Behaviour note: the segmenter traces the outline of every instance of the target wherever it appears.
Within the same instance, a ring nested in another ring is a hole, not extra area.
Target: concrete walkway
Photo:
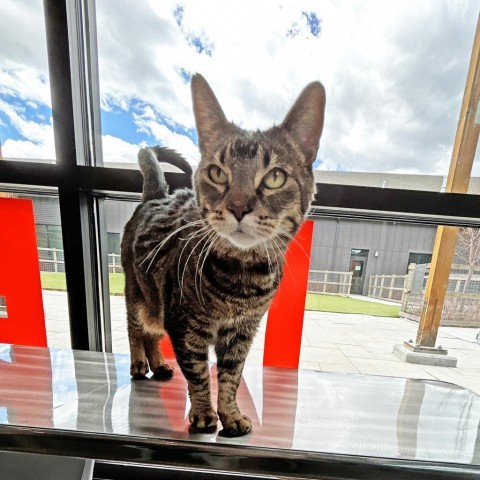
[[[402,361],[393,354],[393,346],[406,340],[415,339],[418,324],[408,319],[380,317],[365,315],[329,313],[307,311],[305,314],[300,363],[300,368],[328,371],[439,380],[456,384],[480,394],[480,346],[475,341],[479,329],[447,327],[440,327],[437,344],[449,350],[449,354],[458,358],[457,368],[439,367],[409,364]],[[67,302],[66,293],[44,291],[44,298],[48,341],[50,347],[70,348]],[[124,297],[111,296],[113,351],[116,353],[129,353],[126,325]],[[246,362],[251,364],[262,364],[265,329],[265,318]]]

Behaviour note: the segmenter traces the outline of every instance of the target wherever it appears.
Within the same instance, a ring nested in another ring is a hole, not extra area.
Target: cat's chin
[[[236,231],[228,235],[221,235],[225,238],[235,247],[242,250],[248,250],[253,248],[263,242],[262,238],[252,236],[244,232],[240,231]]]

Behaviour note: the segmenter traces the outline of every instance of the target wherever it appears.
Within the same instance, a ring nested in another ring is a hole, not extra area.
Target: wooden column
[[[452,155],[450,167],[447,181],[446,192],[459,193],[467,193],[480,130],[479,126],[475,124],[475,116],[480,97],[480,18],[476,30],[468,74]],[[439,226],[437,230],[429,277],[427,282],[425,296],[416,342],[418,346],[429,347],[434,347],[440,323],[447,286],[454,255],[458,232],[458,227]]]

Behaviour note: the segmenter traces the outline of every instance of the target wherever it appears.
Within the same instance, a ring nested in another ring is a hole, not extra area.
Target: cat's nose
[[[242,220],[245,215],[253,211],[252,207],[243,203],[239,204],[234,202],[227,206],[228,210],[232,213],[239,222]]]

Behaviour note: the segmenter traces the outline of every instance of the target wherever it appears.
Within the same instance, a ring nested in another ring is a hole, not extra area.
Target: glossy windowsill
[[[217,433],[189,433],[187,413],[189,407],[185,381],[177,366],[173,380],[165,383],[153,381],[131,382],[129,374],[129,357],[125,355],[0,345],[0,450],[56,454],[108,460],[279,475],[314,475],[321,471],[326,474],[332,464],[354,469],[359,466],[399,468],[415,466],[426,471],[478,472],[480,461],[480,395],[444,382],[364,375],[342,374],[246,366],[237,401],[243,412],[253,418],[254,432],[244,437],[232,439],[219,437]],[[212,366],[212,387],[216,391],[215,366]]]

